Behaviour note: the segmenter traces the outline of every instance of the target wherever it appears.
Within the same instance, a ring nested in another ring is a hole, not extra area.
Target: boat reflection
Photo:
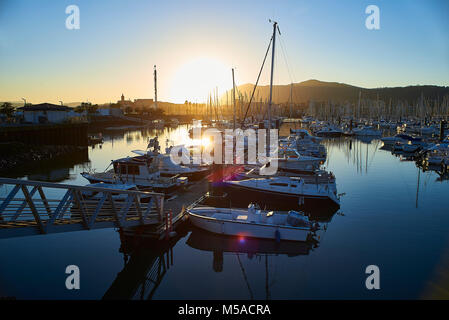
[[[318,240],[312,239],[306,242],[288,241],[283,241],[277,242],[273,240],[241,237],[220,235],[208,232],[192,226],[192,231],[186,243],[191,247],[198,250],[213,252],[213,271],[218,272],[223,271],[223,253],[247,254],[249,259],[257,255],[286,255],[290,257],[304,255],[308,255],[311,250],[318,247]]]
[[[236,255],[237,260],[249,293],[249,299],[254,299],[257,292],[256,288],[252,286],[248,276],[249,274],[245,267],[242,255],[247,255],[248,259],[256,258],[259,263],[264,265],[265,275],[259,274],[258,281],[265,281],[265,299],[271,299],[271,288],[274,280],[270,280],[269,263],[269,258],[278,257],[284,255],[290,257],[305,256],[309,254],[314,248],[318,247],[318,241],[312,240],[305,242],[300,242],[284,241],[278,242],[271,240],[247,238],[219,235],[210,233],[197,228],[192,228],[192,231],[186,243],[189,246],[198,250],[212,252],[213,259],[212,264],[212,269],[216,272],[222,272],[224,264],[224,254]]]
[[[370,144],[375,140],[377,140],[380,138],[377,136],[354,136],[353,139],[356,140],[363,142],[361,143]]]

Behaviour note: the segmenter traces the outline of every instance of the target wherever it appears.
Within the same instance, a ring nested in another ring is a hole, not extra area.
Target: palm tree
[[[4,102],[0,107],[0,114],[3,114],[8,118],[12,117],[14,113],[15,109],[10,102]]]

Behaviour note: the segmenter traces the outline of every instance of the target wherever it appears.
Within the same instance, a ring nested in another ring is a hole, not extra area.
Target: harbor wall
[[[84,124],[56,124],[34,125],[8,126],[0,127],[0,142],[21,142],[26,144],[49,145],[61,145],[84,146],[88,146],[88,140],[87,129],[88,125],[83,123]]]

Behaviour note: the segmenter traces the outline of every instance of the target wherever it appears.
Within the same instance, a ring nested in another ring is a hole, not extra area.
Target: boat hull
[[[162,172],[159,174],[163,177],[171,177],[178,174],[180,176],[187,177],[188,179],[188,181],[198,181],[202,179],[206,176],[211,172],[211,169],[203,169],[205,170],[200,170],[192,172],[181,172],[177,173],[169,172]]]
[[[267,239],[293,241],[306,241],[311,231],[307,229],[292,228],[285,226],[280,226],[256,224],[220,220],[212,219],[198,215],[189,212],[189,219],[194,226],[212,233],[233,236]]]
[[[161,186],[139,183],[139,181],[138,180],[134,180],[130,181],[125,180],[124,183],[132,183],[136,185],[140,190],[145,191],[150,191],[167,194],[171,194],[175,192],[176,190],[180,188],[180,185],[175,184],[159,185]],[[87,174],[83,174],[81,175],[91,183],[97,183],[104,182],[102,183],[114,184],[118,182],[112,179],[102,178],[96,178],[95,176]]]
[[[238,205],[242,207],[247,207],[249,203],[254,202],[263,208],[270,210],[280,210],[284,211],[293,210],[301,210],[313,213],[316,210],[320,210],[324,207],[329,208],[339,208],[339,204],[335,202],[328,197],[324,196],[300,195],[274,192],[270,191],[250,188],[238,185],[225,183],[223,186],[223,191],[227,193],[232,205]]]

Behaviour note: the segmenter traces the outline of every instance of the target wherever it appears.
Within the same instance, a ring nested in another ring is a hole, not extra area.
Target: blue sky
[[[278,42],[275,69],[275,84],[284,84],[312,79],[342,82],[364,87],[401,86],[419,84],[449,85],[449,1],[398,0],[382,1],[245,1],[189,1],[97,0],[81,1],[27,0],[0,0],[0,100],[16,101],[23,97],[32,102],[89,101],[99,103],[117,100],[122,93],[129,98],[153,98],[152,65],[158,65],[158,95],[161,100],[178,102],[186,100],[201,101],[207,97],[206,87],[215,88],[222,92],[232,85],[230,69],[235,67],[237,84],[254,83],[270,37],[272,28],[267,19],[272,18],[278,21],[282,33]],[[80,8],[80,30],[65,29],[65,7],[73,3]],[[365,26],[365,8],[372,3],[380,8],[380,30],[368,30]],[[269,76],[267,67],[260,84],[268,84]],[[287,57],[288,69],[283,55]]]

